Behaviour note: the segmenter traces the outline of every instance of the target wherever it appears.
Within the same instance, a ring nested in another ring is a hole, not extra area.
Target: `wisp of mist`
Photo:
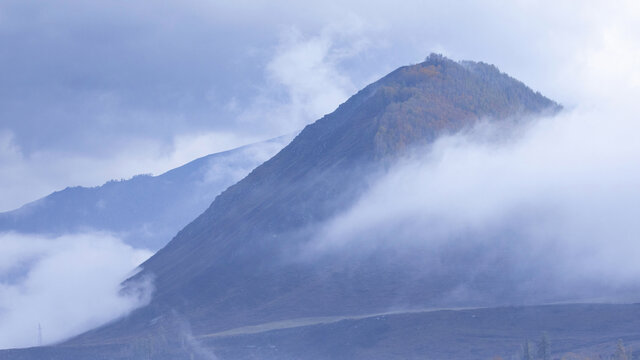
[[[0,349],[51,344],[103,324],[149,302],[152,288],[150,283],[140,284],[140,292],[120,294],[121,282],[132,274],[132,270],[151,255],[150,251],[131,247],[112,235],[101,233],[89,233],[51,237],[13,233],[2,233],[0,237]]]
[[[516,286],[508,290],[516,295],[521,291],[523,302],[557,301],[632,301],[640,299],[640,266],[635,258],[640,252],[640,142],[636,139],[640,125],[634,120],[635,105],[626,108],[565,110],[556,116],[529,120],[506,131],[504,123],[486,122],[459,134],[442,138],[427,148],[416,149],[377,180],[355,205],[326,224],[304,252],[314,256],[356,250],[359,257],[379,250],[418,249],[425,259],[417,262],[421,273],[441,273],[448,264],[439,263],[439,253],[450,252],[464,253],[473,262],[454,264],[458,269],[464,268],[472,282],[476,274],[492,271],[491,267],[504,266],[504,277],[516,281]]]

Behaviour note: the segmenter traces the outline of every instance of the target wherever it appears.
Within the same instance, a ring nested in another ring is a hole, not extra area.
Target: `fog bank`
[[[132,274],[132,270],[151,255],[149,250],[132,248],[111,235],[102,233],[91,233],[68,235],[52,238],[14,233],[1,233],[0,238],[0,348],[25,347],[39,345],[39,326],[43,344],[51,344],[95,327],[123,315],[149,301],[152,289],[151,282],[139,284],[138,291],[120,295],[120,283]]]
[[[495,279],[512,279],[519,284],[512,291],[527,293],[545,292],[544,299],[573,300],[592,298],[632,301],[640,299],[640,266],[635,258],[640,252],[640,171],[640,143],[636,140],[640,125],[636,122],[637,106],[629,104],[622,107],[579,108],[564,111],[555,117],[535,119],[519,126],[486,122],[455,136],[444,137],[428,148],[417,149],[374,182],[370,190],[350,209],[323,226],[322,230],[305,250],[305,256],[319,256],[339,252],[365,256],[379,250],[404,253],[398,260],[413,264],[427,275],[451,271],[467,271],[471,283],[476,275],[504,270]],[[442,264],[442,254],[466,254],[471,261],[453,264]],[[416,254],[422,256],[421,261],[408,260]]]

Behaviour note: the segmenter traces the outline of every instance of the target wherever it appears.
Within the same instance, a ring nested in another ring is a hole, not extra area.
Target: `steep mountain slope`
[[[244,249],[243,254],[255,253],[262,258],[266,254],[262,252],[282,245],[283,240],[274,240],[272,236],[281,236],[285,233],[325,219],[350,203],[364,185],[362,174],[386,159],[400,155],[408,147],[429,143],[438,136],[455,132],[483,118],[503,119],[512,116],[536,113],[557,108],[556,104],[540,95],[534,93],[521,83],[501,73],[494,67],[485,64],[468,63],[460,64],[433,54],[426,62],[418,65],[400,68],[356,94],[333,113],[310,125],[283,150],[244,179],[221,194],[205,213],[184,229],[169,246],[145,264],[145,269],[156,274],[161,282],[164,275],[171,277],[181,274],[189,277],[215,264],[215,260]],[[178,261],[183,250],[195,254],[188,261],[189,266]],[[176,282],[159,285],[162,289],[175,286]]]
[[[160,319],[176,313],[189,323],[195,335],[264,322],[303,317],[384,312],[395,307],[423,307],[450,303],[450,295],[469,274],[462,265],[439,274],[426,274],[408,264],[421,261],[423,253],[416,252],[405,258],[389,255],[398,251],[386,249],[362,258],[347,252],[310,260],[301,260],[297,253],[313,238],[317,226],[346,208],[368,187],[369,180],[410,149],[431,143],[436,138],[471,126],[479,120],[498,121],[560,110],[557,104],[487,64],[468,62],[458,63],[437,55],[431,55],[424,63],[400,68],[360,91],[332,113],[305,128],[288,146],[219,196],[204,213],[186,227],[165,247],[143,265],[144,269],[131,283],[148,276],[155,280],[156,291],[151,304],[124,320],[74,339],[70,344],[84,344],[108,341],[125,342],[134,335],[160,329]],[[508,288],[503,269],[497,267],[486,274],[475,275],[477,287],[494,281],[496,290],[487,288],[488,297],[474,300],[476,304],[497,304]],[[469,264],[468,254],[444,254],[443,263]]]
[[[110,181],[99,187],[72,187],[56,192],[13,211],[0,213],[0,231],[10,231],[56,235],[88,231],[104,231],[118,234],[130,245],[156,250],[163,246],[187,223],[206,209],[216,195],[251,171],[255,167],[281,149],[292,137],[285,136],[276,139],[202,157],[158,176],[138,175],[128,180]]]

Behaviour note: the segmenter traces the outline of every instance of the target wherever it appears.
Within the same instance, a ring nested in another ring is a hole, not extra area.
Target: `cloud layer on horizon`
[[[428,148],[417,149],[382,176],[376,175],[372,186],[355,205],[325,224],[302,254],[303,258],[351,253],[362,258],[379,251],[390,256],[400,256],[396,263],[413,264],[425,276],[465,270],[469,279],[456,290],[478,286],[473,279],[503,269],[504,273],[495,277],[496,283],[486,289],[489,293],[504,290],[500,286],[507,286],[510,296],[524,302],[605,300],[610,301],[637,301],[640,294],[640,267],[634,257],[640,250],[640,189],[639,144],[636,136],[640,130],[636,117],[640,107],[633,100],[624,106],[598,110],[578,108],[516,126],[483,123],[460,134],[441,138]],[[444,254],[463,254],[474,261],[454,264],[454,270],[441,263]],[[477,301],[488,294],[472,293],[460,301]],[[517,287],[513,288],[499,282],[517,280]]]

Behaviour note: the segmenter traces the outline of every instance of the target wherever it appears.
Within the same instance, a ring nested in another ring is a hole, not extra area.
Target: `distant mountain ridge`
[[[113,180],[96,187],[69,187],[11,211],[0,213],[0,231],[13,231],[25,233],[54,235],[91,231],[103,231],[116,234],[131,246],[157,250],[166,244],[185,224],[204,211],[217,195],[281,149],[293,136],[283,136],[274,139],[202,157],[157,176],[139,175],[127,180]]]

